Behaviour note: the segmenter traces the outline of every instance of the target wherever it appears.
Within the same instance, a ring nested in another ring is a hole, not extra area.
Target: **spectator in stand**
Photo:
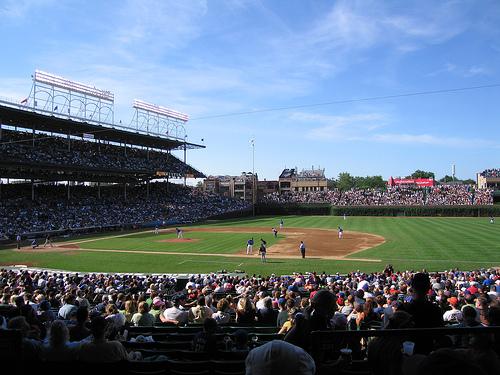
[[[283,335],[287,334],[293,326],[294,325],[295,317],[296,313],[297,315],[297,311],[295,308],[291,308],[291,309],[287,311],[288,317],[287,321],[283,323],[278,333],[278,334]]]
[[[246,296],[243,296],[239,298],[236,311],[236,322],[239,324],[254,324],[256,316],[256,311],[255,307],[250,298]]]
[[[297,320],[297,315],[295,320],[295,324],[285,337],[285,341],[289,342],[302,348],[309,351],[309,338],[310,332],[318,330],[325,330],[331,328],[331,324],[330,322],[337,308],[335,300],[335,295],[329,291],[325,290],[320,290],[313,297],[310,305],[306,310],[304,314],[304,323],[301,319]]]
[[[79,361],[83,362],[100,363],[110,363],[124,361],[129,359],[129,355],[123,345],[118,341],[108,341],[106,334],[108,323],[106,319],[100,315],[91,320],[92,340],[81,345],[78,355]]]
[[[61,319],[68,320],[73,316],[76,314],[77,307],[75,304],[75,297],[73,294],[67,293],[64,297],[63,302],[64,302],[63,306],[59,309],[58,313],[58,317]]]
[[[93,334],[87,326],[89,316],[89,312],[86,307],[80,306],[76,312],[76,324],[69,328],[69,337],[70,341],[74,342],[75,341],[79,341],[83,340]]]
[[[427,294],[431,287],[430,282],[429,275],[425,273],[418,273],[413,276],[411,284],[413,292],[412,301],[404,305],[404,311],[408,312],[412,317],[415,324],[415,328],[428,328],[443,327],[443,316],[441,311],[438,306],[427,299]],[[426,338],[420,337],[415,339],[415,353],[428,354],[433,348],[433,337],[428,337]]]
[[[279,298],[278,303],[278,307],[279,309],[277,319],[277,327],[281,328],[286,321],[288,321],[289,317],[289,312],[286,305],[287,301],[285,298]]]
[[[447,299],[447,301],[450,307],[450,309],[443,314],[443,321],[446,322],[452,322],[456,323],[462,321],[462,311],[457,308],[458,304],[458,299],[455,297],[451,297]]]
[[[137,312],[136,303],[134,300],[127,300],[125,303],[124,307],[124,311],[123,313],[125,317],[127,323],[131,323],[132,318],[135,313]]]
[[[246,375],[273,375],[277,373],[304,375],[314,375],[316,372],[316,367],[314,361],[310,355],[301,348],[284,341],[278,340],[273,340],[259,347],[252,349],[249,353],[245,361]]]
[[[113,326],[116,330],[120,330],[124,326],[126,322],[126,318],[123,314],[119,312],[115,304],[108,304],[105,309],[105,317]]]
[[[248,340],[248,332],[243,329],[239,329],[234,332],[234,346],[232,347],[232,351],[237,352],[247,352],[249,351]]]
[[[17,316],[12,318],[8,321],[7,328],[10,329],[20,330],[22,335],[22,353],[19,354],[24,362],[29,362],[36,361],[39,357],[41,347],[41,343],[37,339],[33,339],[31,333],[31,328],[24,316]]]
[[[160,317],[163,311],[161,310],[165,308],[165,304],[161,298],[157,296],[153,299],[150,312],[153,316],[155,319],[155,323],[159,323],[161,322]]]
[[[155,319],[153,315],[149,313],[149,308],[147,302],[143,301],[139,303],[138,308],[138,312],[134,314],[131,320],[131,323],[135,326],[154,326],[155,322]]]
[[[203,331],[197,333],[194,338],[192,343],[192,347],[193,351],[198,352],[205,352],[213,354],[217,351],[217,339],[216,335],[217,329],[217,323],[214,318],[206,317],[203,322]]]
[[[377,337],[370,341],[368,345],[368,360],[374,375],[397,375],[401,374],[402,368],[403,355],[401,350],[403,342],[407,339],[403,336],[389,336],[385,337]],[[387,329],[405,329],[414,327],[414,323],[411,316],[407,313],[402,311],[398,311],[389,318],[388,323],[384,328]]]
[[[180,295],[174,296],[173,306],[164,310],[164,311],[160,316],[160,320],[165,323],[171,323],[177,325],[183,325],[188,323],[188,313],[182,306],[185,301],[185,297]]]
[[[50,302],[49,302],[45,300],[40,303],[40,304],[39,308],[37,312],[37,316],[40,323],[45,324],[51,323],[56,319],[55,315],[51,309]]]
[[[257,321],[259,324],[266,325],[270,325],[274,326],[276,324],[278,312],[272,308],[272,301],[271,297],[265,297],[263,302],[264,306],[264,307],[258,310],[257,313]]]
[[[55,320],[50,327],[48,343],[41,347],[40,357],[43,361],[56,362],[67,362],[76,361],[78,354],[79,344],[71,344],[69,341],[69,332],[65,323],[60,320]]]
[[[218,301],[217,306],[217,312],[216,312],[212,314],[212,318],[215,319],[218,324],[226,324],[230,322],[231,316],[228,312],[227,312],[229,308],[229,304],[226,298],[222,298]]]
[[[204,322],[206,318],[211,318],[213,313],[213,312],[210,308],[206,306],[206,300],[204,296],[200,296],[197,300],[197,305],[193,307],[189,310],[188,315],[189,322],[193,323],[200,324]]]

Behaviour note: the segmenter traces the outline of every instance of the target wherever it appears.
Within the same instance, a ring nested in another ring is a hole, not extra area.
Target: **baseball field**
[[[283,229],[279,229],[280,217],[265,217],[215,222],[183,227],[183,238],[178,239],[174,228],[162,228],[157,235],[151,230],[128,233],[111,233],[99,236],[74,239],[59,239],[52,247],[40,248],[23,247],[20,251],[12,248],[0,251],[0,265],[15,265],[86,272],[167,273],[204,273],[224,270],[231,271],[240,270],[250,274],[289,274],[295,272],[313,272],[341,273],[357,270],[368,272],[382,270],[389,262],[398,270],[425,269],[432,271],[454,268],[473,269],[500,265],[500,223],[490,224],[488,218],[354,217],[314,216],[285,216]],[[262,263],[258,251],[261,237],[267,242],[267,263]],[[253,255],[246,255],[246,241],[253,236],[255,242]],[[306,259],[301,258],[299,248],[300,240],[306,244]],[[338,239],[337,228],[340,224],[344,230],[344,239]],[[272,227],[278,228],[278,236],[274,238]]]

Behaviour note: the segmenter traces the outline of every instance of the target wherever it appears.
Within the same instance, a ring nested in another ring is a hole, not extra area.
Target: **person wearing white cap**
[[[246,375],[272,375],[279,373],[301,375],[314,375],[316,370],[314,360],[306,351],[299,347],[281,340],[273,340],[263,345],[253,349],[249,353],[245,361],[246,369]]]

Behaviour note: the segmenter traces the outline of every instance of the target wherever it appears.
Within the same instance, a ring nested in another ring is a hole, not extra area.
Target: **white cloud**
[[[0,97],[5,100],[14,102],[18,103],[29,95],[31,86],[30,81],[28,77],[24,79],[12,78],[2,78],[2,86],[0,86]]]
[[[318,20],[311,30],[305,34],[303,40],[306,44],[310,44],[323,49],[350,50],[359,50],[387,44],[395,46],[398,50],[415,50],[420,45],[441,43],[454,37],[466,30],[469,24],[465,16],[467,10],[454,2],[432,3],[432,12],[426,7],[418,7],[414,10],[410,7],[404,7],[404,13],[399,13],[392,7],[387,6],[379,2],[353,1],[338,1],[324,18]]]
[[[387,116],[380,113],[371,113],[357,114],[345,116],[334,116],[299,112],[291,114],[290,120],[294,121],[307,122],[315,125],[320,124],[321,126],[313,128],[306,134],[309,139],[322,140],[358,140],[362,139],[362,134],[381,128],[387,123]]]
[[[128,0],[116,15],[117,22],[110,29],[114,40],[124,48],[139,44],[141,48],[160,51],[166,48],[175,48],[183,45],[198,36],[201,31],[201,21],[209,9],[205,0],[195,0],[187,2],[171,0],[156,0],[152,1]]]
[[[421,2],[411,3],[403,7],[394,7],[378,1],[349,1],[336,1],[330,9],[306,26],[292,28],[287,32],[280,32],[269,38],[269,49],[260,59],[269,59],[270,65],[275,64],[280,67],[279,73],[291,75],[315,82],[321,79],[334,77],[340,73],[352,69],[357,63],[364,62],[367,54],[378,48],[383,48],[385,56],[394,54],[397,59],[399,55],[415,52],[428,46],[443,43],[461,34],[469,28],[470,22],[466,16],[468,7],[452,2],[426,2],[424,7]]]
[[[3,22],[7,19],[17,20],[25,18],[28,13],[32,12],[38,8],[50,5],[56,2],[54,0],[4,0],[0,5],[0,14]]]
[[[387,114],[379,113],[363,113],[341,116],[333,116],[300,112],[291,114],[289,120],[310,124],[312,128],[306,133],[307,138],[315,141],[332,142],[356,142],[387,143],[401,145],[418,145],[460,148],[476,148],[480,147],[489,148],[500,148],[500,142],[477,138],[471,138],[449,137],[431,134],[421,134],[399,133],[382,132],[381,130],[387,128],[391,122],[390,118]]]
[[[432,77],[437,76],[443,74],[448,74],[452,75],[466,78],[473,77],[481,75],[488,75],[491,73],[489,69],[481,65],[475,65],[467,67],[459,66],[453,63],[448,62],[441,68],[437,70],[427,74],[427,76]]]
[[[405,144],[427,145],[432,146],[458,147],[465,148],[490,147],[493,148],[500,148],[500,143],[484,139],[472,138],[473,139],[466,138],[446,137],[427,134],[389,134],[376,134],[368,138],[367,140],[384,143]]]

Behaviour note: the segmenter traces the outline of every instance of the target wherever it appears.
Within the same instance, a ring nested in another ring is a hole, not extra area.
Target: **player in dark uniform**
[[[43,246],[44,248],[48,245],[50,245],[50,247],[54,247],[52,243],[51,237],[50,233],[47,233],[45,238],[45,242]]]
[[[267,262],[266,255],[267,250],[266,248],[267,242],[265,240],[261,239],[261,244],[259,250],[259,252],[261,256],[261,261],[263,262]]]

